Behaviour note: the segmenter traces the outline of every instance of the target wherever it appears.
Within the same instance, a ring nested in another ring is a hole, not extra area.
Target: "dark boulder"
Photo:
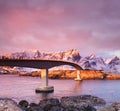
[[[36,106],[31,106],[26,109],[26,111],[45,111],[38,105],[34,105]]]
[[[49,98],[51,99],[45,99],[40,101],[39,105],[41,105],[39,106],[45,110],[43,111],[48,111],[54,106],[59,106],[60,104],[58,99],[54,98]]]
[[[81,95],[79,96],[73,96],[67,97],[63,97],[60,99],[61,103],[61,106],[66,109],[68,109],[65,111],[70,111],[68,110],[73,111],[75,110],[78,111],[76,110],[81,111],[96,111],[96,108],[95,110],[94,106],[101,105],[105,104],[105,101],[102,99],[95,96],[87,95]]]
[[[28,111],[42,111],[44,110],[40,107],[41,106],[35,103],[30,103],[29,107],[25,110]]]
[[[29,104],[26,100],[22,100],[19,102],[19,107],[20,105],[21,109],[26,110]]]
[[[65,111],[65,109],[60,106],[55,106],[51,107],[52,108],[48,111]]]
[[[65,105],[74,104],[78,104],[76,105],[81,104],[86,104],[86,103],[93,106],[104,105],[106,104],[105,100],[101,98],[95,96],[87,95],[82,95],[78,96],[73,96],[63,97],[59,100],[61,100],[61,104]]]

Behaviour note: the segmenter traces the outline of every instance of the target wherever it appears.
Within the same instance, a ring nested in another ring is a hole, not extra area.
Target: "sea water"
[[[66,79],[62,80],[54,79],[49,79],[49,84],[50,86],[54,86],[54,92],[49,94],[45,93],[39,94],[40,93],[35,93],[35,89],[39,87],[41,87],[41,79],[38,77],[21,76],[15,75],[0,75],[0,98],[11,98],[16,101],[25,100],[32,102],[38,103],[41,99],[54,97],[55,98],[59,98],[65,96],[72,96],[84,94],[92,95],[100,97],[106,100],[108,104],[109,104],[116,101],[120,101],[120,80],[90,80],[76,81],[72,79],[68,80]]]

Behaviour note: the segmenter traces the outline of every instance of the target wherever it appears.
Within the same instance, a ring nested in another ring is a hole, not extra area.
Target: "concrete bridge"
[[[50,92],[54,91],[54,87],[50,86],[52,87],[48,86],[48,69],[56,66],[65,65],[69,65],[75,67],[77,69],[77,73],[80,74],[79,70],[83,70],[82,69],[78,64],[71,62],[59,60],[55,60],[43,59],[36,59],[38,60],[34,59],[18,59],[20,60],[16,59],[0,59],[0,66],[14,66],[23,67],[36,68],[41,69],[41,74],[42,86],[41,88],[37,88],[36,91],[37,92]]]

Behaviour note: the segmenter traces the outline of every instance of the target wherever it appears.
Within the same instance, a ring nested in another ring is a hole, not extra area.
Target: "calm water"
[[[41,85],[41,81],[39,77],[20,77],[16,75],[0,75],[0,97],[6,97],[11,98],[17,101],[22,100],[20,99],[25,99],[29,101],[30,102],[34,102],[38,103],[41,99],[48,97],[55,97],[59,98],[63,96],[77,95],[84,94],[89,94],[97,96],[103,98],[108,102],[106,103],[111,103],[116,101],[120,101],[120,80],[85,80],[81,82],[72,80],[49,80],[49,84],[50,86],[54,86],[55,92],[48,95],[42,94],[37,94],[35,93],[35,89]]]

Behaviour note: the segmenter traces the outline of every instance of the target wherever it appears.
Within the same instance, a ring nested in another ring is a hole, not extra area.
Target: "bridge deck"
[[[34,60],[32,59],[33,60],[27,59],[19,59],[21,60],[13,59],[0,59],[0,66],[14,66],[23,67],[38,68],[42,69],[47,68],[48,69],[56,66],[65,65],[70,65],[76,68],[77,69],[82,70],[82,68],[76,63],[67,61],[57,60],[42,59],[35,60],[37,59]]]

